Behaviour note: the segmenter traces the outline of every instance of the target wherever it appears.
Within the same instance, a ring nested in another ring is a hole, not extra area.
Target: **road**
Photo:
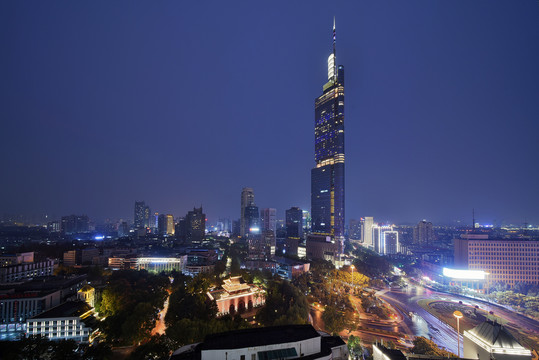
[[[151,334],[152,336],[157,334],[161,335],[165,333],[167,327],[165,323],[165,317],[168,310],[168,308],[170,295],[170,293],[164,303],[163,309],[159,312],[155,327],[152,330]]]
[[[465,304],[478,307],[487,311],[493,311],[496,315],[510,322],[517,327],[525,330],[539,336],[539,322],[514,312],[504,307],[499,306],[468,298],[429,290],[415,285],[411,285],[402,290],[384,290],[378,291],[377,295],[386,301],[398,310],[404,318],[399,327],[399,331],[416,336],[422,336],[430,338],[440,346],[444,347],[455,354],[457,353],[457,336],[456,332],[453,328],[439,320],[416,303],[421,299],[441,300],[457,302],[461,301]],[[462,335],[461,338],[461,353],[462,355]],[[408,314],[413,313],[411,317]]]

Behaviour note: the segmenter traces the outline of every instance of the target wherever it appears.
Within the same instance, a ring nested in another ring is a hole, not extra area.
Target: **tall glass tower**
[[[328,81],[323,87],[323,94],[315,100],[315,159],[316,165],[311,171],[311,201],[312,233],[329,236],[335,240],[340,241],[344,240],[344,218],[345,200],[344,177],[345,173],[344,138],[344,66],[336,65],[335,28],[335,20],[333,26],[333,51],[328,58]]]

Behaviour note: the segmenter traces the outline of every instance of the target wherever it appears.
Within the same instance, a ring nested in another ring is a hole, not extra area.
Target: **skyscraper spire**
[[[335,18],[334,16],[333,33],[333,52],[329,55],[328,60],[328,80],[330,81],[334,80],[337,74],[336,57],[336,39],[335,22]]]
[[[335,21],[335,17],[334,15],[333,32],[333,54],[336,58],[336,32]]]

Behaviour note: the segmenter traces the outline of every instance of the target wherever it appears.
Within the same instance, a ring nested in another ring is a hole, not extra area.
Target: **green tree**
[[[128,360],[146,360],[150,359],[161,360],[165,360],[169,359],[171,352],[175,349],[172,349],[173,343],[166,336],[162,335],[158,335],[156,336],[152,336],[149,341],[138,347],[132,352],[128,358]]]
[[[257,314],[257,319],[265,326],[293,324],[303,324],[307,323],[308,317],[309,306],[305,295],[301,292],[292,284],[286,281],[280,280],[273,280],[268,285],[266,297],[266,305],[260,309]]]
[[[337,334],[345,329],[345,318],[343,312],[339,311],[336,307],[332,306],[326,306],[326,307],[322,315],[322,319],[325,325],[325,329],[332,334]]]
[[[360,338],[353,335],[350,335],[348,339],[347,345],[349,350],[349,352],[352,356],[352,358],[354,358],[363,354],[363,349],[361,345],[361,340]]]
[[[446,350],[440,348],[432,341],[421,336],[416,338],[413,342],[414,346],[411,350],[413,353],[418,354],[434,356],[447,357],[457,357],[456,355]]]

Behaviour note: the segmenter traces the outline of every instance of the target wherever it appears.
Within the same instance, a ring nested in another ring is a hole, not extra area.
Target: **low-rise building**
[[[215,299],[218,309],[218,316],[229,314],[233,314],[237,312],[242,312],[265,304],[265,291],[254,285],[245,283],[245,282],[241,276],[238,276],[225,279],[221,289],[214,290],[207,293],[208,298],[213,301]]]
[[[52,276],[54,271],[55,263],[53,259],[48,259],[43,261],[28,263],[22,263],[14,265],[4,266],[6,267],[0,267],[0,284],[7,283],[26,281],[30,280],[36,277],[47,276]]]
[[[463,337],[464,349],[464,357],[473,359],[486,360],[494,359],[503,360],[532,360],[532,355],[531,351],[523,347],[507,330],[504,325],[488,320],[468,331],[464,331]]]
[[[37,291],[18,291],[15,289],[4,290],[0,290],[0,341],[9,340],[17,340],[26,330],[26,320],[61,303],[61,290]]]
[[[39,335],[52,340],[72,339],[80,343],[87,343],[91,342],[96,320],[93,316],[93,310],[86,302],[80,301],[69,301],[42,313],[26,321],[26,336],[35,336]]]
[[[311,360],[348,360],[348,350],[344,341],[339,336],[331,336],[317,332],[311,325],[286,325],[284,326],[246,329],[216,334],[208,335],[202,343],[187,345],[175,351],[171,356],[170,360],[223,360],[256,360],[289,359],[303,358]]]

